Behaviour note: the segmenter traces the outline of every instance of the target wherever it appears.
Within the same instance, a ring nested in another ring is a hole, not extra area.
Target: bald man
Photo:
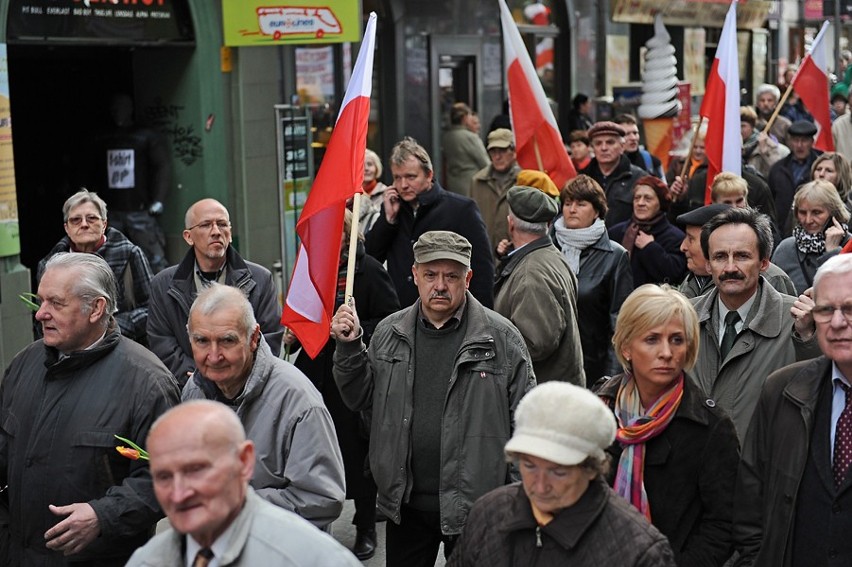
[[[279,566],[323,565],[359,566],[360,562],[343,546],[296,515],[264,501],[249,486],[255,463],[255,446],[247,437],[234,411],[222,404],[203,399],[184,403],[163,415],[151,428],[147,443],[156,497],[170,521],[171,528],[155,537],[131,557],[128,566],[197,565],[215,564],[234,566],[274,565]]]
[[[181,263],[163,270],[152,280],[147,329],[149,347],[172,372],[182,388],[195,368],[186,328],[190,308],[197,293],[215,282],[238,288],[247,296],[266,340],[275,356],[280,353],[283,331],[280,321],[281,311],[272,274],[266,268],[243,259],[232,247],[232,228],[228,210],[215,199],[204,199],[195,203],[187,210],[183,238],[190,248]]]

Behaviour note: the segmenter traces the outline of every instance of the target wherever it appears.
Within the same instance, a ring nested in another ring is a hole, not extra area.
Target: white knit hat
[[[505,452],[510,458],[519,453],[525,454],[544,459],[563,465],[577,465],[590,456],[603,459],[605,450],[615,439],[616,423],[612,412],[597,396],[588,390],[565,382],[551,381],[535,387],[521,400],[516,410],[514,435],[505,446]]]

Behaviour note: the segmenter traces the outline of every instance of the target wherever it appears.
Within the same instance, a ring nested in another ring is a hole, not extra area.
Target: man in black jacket
[[[147,331],[150,348],[169,368],[182,387],[195,368],[191,347],[186,328],[190,307],[199,290],[208,287],[214,282],[239,288],[248,298],[266,340],[275,356],[279,355],[284,330],[280,323],[281,313],[277,292],[271,273],[263,266],[244,260],[232,247],[232,227],[227,209],[215,199],[204,199],[192,205],[186,213],[183,237],[190,248],[181,263],[157,274],[151,283]]]
[[[425,149],[414,138],[406,137],[394,147],[390,158],[393,183],[383,194],[382,212],[367,236],[366,249],[368,254],[387,264],[387,269],[396,289],[401,307],[411,306],[419,296],[411,271],[414,261],[412,245],[423,233],[438,230],[452,231],[468,239],[472,245],[471,267],[473,274],[470,286],[471,293],[486,307],[493,307],[493,287],[494,267],[491,246],[479,208],[473,200],[445,191],[434,178],[431,159]]]
[[[735,495],[734,540],[740,555],[737,565],[775,567],[807,565],[817,567],[852,564],[852,476],[849,471],[852,460],[852,296],[852,254],[831,257],[816,273],[812,299],[802,294],[790,311],[795,318],[815,324],[817,341],[824,356],[785,367],[770,375],[765,383],[745,439]]]
[[[117,452],[115,434],[142,444],[154,419],[179,402],[178,386],[164,365],[145,348],[122,336],[113,316],[116,309],[116,283],[110,266],[96,254],[58,253],[48,261],[37,291],[41,304],[36,316],[43,329],[44,339],[35,342],[16,356],[7,370],[0,389],[0,484],[6,497],[0,507],[0,542],[9,542],[6,550],[0,544],[0,565],[37,565],[46,567],[74,565],[122,566],[138,546],[145,543],[162,514],[154,495],[149,468],[144,461],[125,458]]]
[[[590,176],[602,186],[607,198],[608,211],[605,221],[606,225],[610,227],[631,218],[633,211],[633,186],[637,180],[647,174],[644,170],[632,164],[624,152],[624,128],[613,122],[603,121],[595,124],[588,132],[595,155],[587,167],[580,172]]]

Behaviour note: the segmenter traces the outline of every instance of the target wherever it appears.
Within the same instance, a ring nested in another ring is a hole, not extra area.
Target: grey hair
[[[413,137],[407,136],[393,147],[390,158],[391,165],[396,166],[402,166],[411,156],[418,160],[424,173],[428,174],[433,171],[433,166],[428,152]]]
[[[258,324],[252,307],[245,295],[239,288],[214,283],[198,294],[190,309],[187,325],[188,332],[192,332],[192,322],[194,313],[208,317],[220,309],[235,307],[240,311],[239,320],[242,330],[246,334],[247,340],[250,340],[253,333]]]
[[[763,94],[767,93],[771,93],[774,97],[777,103],[780,99],[780,90],[777,86],[770,84],[764,83],[759,86],[755,91],[755,100]]]
[[[515,224],[516,229],[522,232],[541,236],[547,234],[549,226],[549,222],[539,222],[535,223],[521,219],[509,208],[508,214],[512,217]]]
[[[843,275],[852,273],[852,254],[839,254],[832,257],[819,267],[814,277],[813,283],[814,295],[814,300],[816,300],[818,293],[819,285],[823,277],[830,275]]]
[[[105,260],[96,254],[67,252],[60,252],[51,257],[47,262],[45,268],[45,273],[52,269],[77,269],[72,289],[74,294],[84,302],[83,313],[90,313],[92,308],[91,303],[98,298],[104,298],[106,302],[105,316],[102,320],[105,327],[110,317],[116,312],[117,286],[114,273]]]
[[[99,197],[95,192],[90,192],[85,188],[82,189],[67,199],[63,205],[63,221],[68,222],[70,211],[80,205],[86,203],[91,203],[95,205],[98,210],[100,215],[105,222],[107,219],[107,206],[104,200]]]

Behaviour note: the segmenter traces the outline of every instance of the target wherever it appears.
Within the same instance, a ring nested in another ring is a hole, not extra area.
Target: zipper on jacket
[[[541,528],[540,526],[536,526],[536,532],[535,530],[536,538],[536,547],[538,548],[542,548],[541,532]]]

